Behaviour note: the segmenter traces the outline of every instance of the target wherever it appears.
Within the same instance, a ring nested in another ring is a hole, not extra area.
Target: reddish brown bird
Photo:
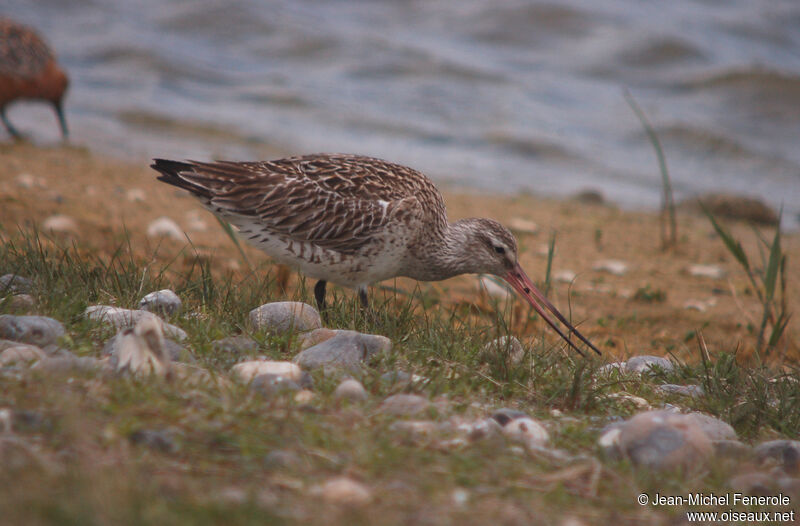
[[[21,138],[21,134],[10,123],[6,114],[8,104],[19,99],[45,100],[52,104],[58,117],[63,137],[67,137],[68,131],[63,110],[63,100],[69,82],[66,74],[59,66],[52,51],[33,29],[6,18],[0,18],[0,117],[8,132],[15,138]]]
[[[160,173],[159,180],[189,191],[209,210],[237,227],[241,235],[281,263],[298,268],[306,275],[317,279],[315,296],[320,309],[325,309],[326,285],[328,281],[358,290],[362,304],[367,305],[367,285],[398,276],[406,276],[422,281],[435,281],[466,273],[490,273],[505,279],[572,348],[584,354],[556,323],[560,322],[568,331],[600,355],[599,350],[563,316],[525,274],[518,260],[518,248],[514,236],[498,222],[485,218],[471,218],[449,223],[442,194],[425,175],[411,168],[369,157],[341,154],[315,154],[263,162],[183,162],[158,159],[150,166]]]

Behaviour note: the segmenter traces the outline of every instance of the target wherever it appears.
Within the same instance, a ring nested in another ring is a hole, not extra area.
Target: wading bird
[[[218,217],[236,226],[243,237],[281,263],[297,268],[306,275],[318,280],[314,290],[318,306],[324,311],[327,281],[357,290],[362,304],[367,305],[366,285],[402,275],[422,281],[436,281],[467,273],[489,273],[505,279],[572,348],[583,354],[559,327],[553,317],[599,355],[599,350],[569,323],[527,276],[519,264],[516,240],[506,228],[492,219],[472,218],[449,223],[442,195],[426,176],[411,168],[369,157],[339,154],[318,154],[261,162],[184,162],[156,159],[151,167],[160,173],[159,180],[188,191]]]
[[[63,137],[69,136],[63,109],[63,100],[68,84],[68,77],[58,64],[53,53],[47,45],[32,29],[6,18],[0,18],[0,118],[8,131],[13,137],[18,139],[22,136],[9,121],[6,114],[6,108],[9,103],[21,99],[45,100],[52,104],[58,117]]]

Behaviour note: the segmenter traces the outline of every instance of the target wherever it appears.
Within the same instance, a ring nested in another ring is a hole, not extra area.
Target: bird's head
[[[469,219],[460,221],[467,238],[462,249],[471,260],[473,267],[469,272],[493,274],[502,278],[511,285],[556,332],[572,347],[581,354],[582,352],[558,326],[553,316],[567,328],[567,332],[572,334],[585,343],[594,351],[600,355],[599,350],[574,327],[552,304],[525,273],[518,260],[518,247],[514,237],[509,230],[494,220],[481,218],[482,219]]]

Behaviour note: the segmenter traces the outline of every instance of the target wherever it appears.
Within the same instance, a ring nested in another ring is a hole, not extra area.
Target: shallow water
[[[800,211],[800,2],[793,0],[679,0],[668,2],[634,2],[619,0],[516,1],[512,0],[283,1],[231,0],[136,1],[12,0],[3,13],[38,28],[52,44],[73,79],[66,109],[74,141],[99,151],[139,160],[150,157],[250,159],[325,150],[368,154],[415,166],[441,182],[503,192],[527,191],[556,197],[592,187],[625,207],[652,208],[659,206],[661,182],[654,150],[622,94],[627,87],[647,113],[662,140],[677,198],[715,190],[755,195],[784,210],[784,224],[796,228]],[[26,104],[10,108],[10,119],[41,142],[55,141],[59,131],[47,107]]]

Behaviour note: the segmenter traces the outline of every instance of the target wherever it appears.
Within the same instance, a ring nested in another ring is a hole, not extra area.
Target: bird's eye
[[[503,247],[499,246],[494,246],[494,251],[499,254],[503,254],[505,253],[505,249]]]

